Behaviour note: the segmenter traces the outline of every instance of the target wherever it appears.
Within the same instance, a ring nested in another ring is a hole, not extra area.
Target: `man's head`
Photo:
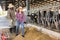
[[[14,6],[14,5],[10,3],[8,7],[9,8],[13,8]]]

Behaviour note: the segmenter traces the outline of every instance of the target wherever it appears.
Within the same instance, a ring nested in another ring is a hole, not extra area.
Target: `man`
[[[10,4],[9,4],[8,8],[9,8],[7,13],[7,17],[10,21],[11,23],[10,27],[11,26],[10,30],[11,34],[14,30],[15,33],[15,10],[14,5]]]

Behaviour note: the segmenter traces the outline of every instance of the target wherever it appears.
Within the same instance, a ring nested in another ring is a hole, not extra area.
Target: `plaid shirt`
[[[20,13],[16,13],[16,19],[21,22],[25,22],[26,21],[25,18],[25,14],[24,16],[23,11],[20,15]]]

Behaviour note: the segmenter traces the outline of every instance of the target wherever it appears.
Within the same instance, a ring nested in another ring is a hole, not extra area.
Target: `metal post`
[[[26,0],[26,2],[27,14],[29,14],[30,6],[28,0]]]
[[[7,0],[6,0],[5,5],[6,3],[5,7],[7,11]]]
[[[15,0],[12,0],[13,5],[15,5]]]
[[[29,9],[30,9],[28,0],[26,0],[26,4],[27,12],[26,10],[27,15],[29,15]],[[28,24],[30,22],[30,18],[29,17],[27,18]]]
[[[19,4],[20,0],[18,0],[18,6],[19,8]]]

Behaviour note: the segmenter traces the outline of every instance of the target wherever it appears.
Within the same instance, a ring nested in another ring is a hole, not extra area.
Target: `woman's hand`
[[[26,24],[28,22],[23,22]]]

